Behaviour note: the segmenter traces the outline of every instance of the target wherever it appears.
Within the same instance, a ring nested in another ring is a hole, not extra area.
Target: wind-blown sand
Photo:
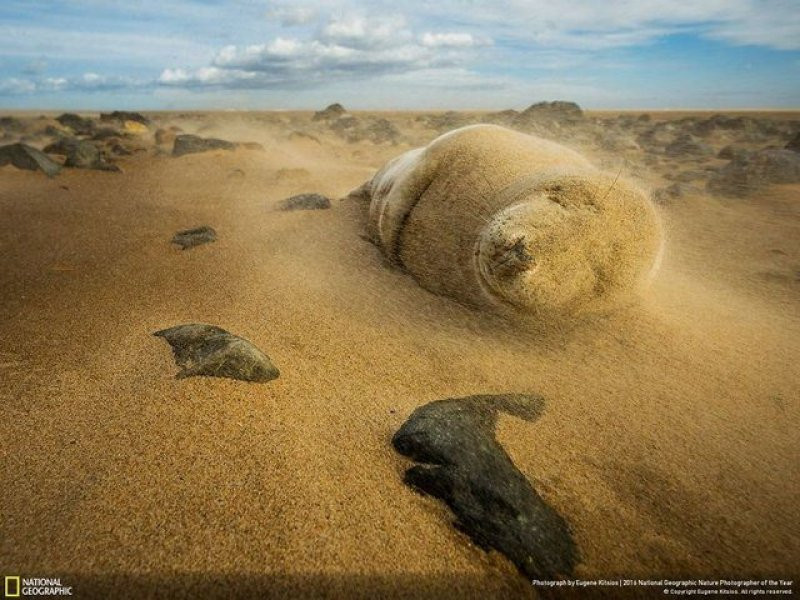
[[[536,593],[501,554],[484,552],[451,526],[452,514],[437,500],[416,494],[401,482],[408,461],[393,451],[389,440],[415,408],[432,400],[486,393],[538,393],[546,399],[544,415],[534,424],[501,415],[497,438],[534,487],[570,524],[581,555],[578,579],[795,576],[800,564],[800,186],[774,186],[743,200],[699,194],[659,209],[667,240],[664,261],[641,305],[569,331],[534,332],[423,290],[411,277],[389,267],[378,249],[365,239],[363,215],[355,202],[335,200],[331,210],[281,212],[278,204],[292,194],[317,191],[338,200],[411,144],[346,143],[335,136],[287,138],[294,113],[257,122],[242,115],[217,115],[168,117],[191,132],[263,143],[266,150],[219,151],[176,158],[141,152],[120,162],[122,173],[66,169],[54,178],[5,166],[0,171],[0,400],[4,409],[0,429],[0,562],[5,572],[57,576],[84,594],[167,591],[193,597],[262,590],[338,596],[469,594],[523,595]],[[282,376],[264,385],[212,378],[173,379],[177,371],[168,346],[151,332],[192,321],[212,323],[250,340],[269,355]],[[168,242],[176,231],[207,224],[216,229],[218,241],[183,252]],[[420,144],[434,136],[418,132]]]

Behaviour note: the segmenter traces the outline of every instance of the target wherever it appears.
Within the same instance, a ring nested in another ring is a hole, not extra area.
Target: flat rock
[[[176,157],[182,156],[188,154],[197,153],[215,150],[232,150],[236,148],[236,144],[228,141],[214,138],[204,138],[190,134],[182,134],[175,137],[172,154]]]
[[[306,210],[314,210],[329,209],[331,205],[330,199],[320,194],[314,193],[306,193],[293,196],[283,201],[280,205],[280,209],[285,211]]]
[[[194,228],[180,231],[174,235],[171,242],[180,246],[184,250],[204,244],[216,241],[217,238],[215,230],[209,226],[201,226]]]
[[[176,375],[177,379],[193,376],[209,376],[222,377],[252,382],[267,382],[279,377],[279,371],[270,361],[269,357],[247,340],[232,334],[219,327],[206,324],[185,324],[155,332],[153,335],[164,338],[172,347],[176,363],[182,370]]]
[[[712,176],[708,183],[709,190],[718,194],[733,196],[744,196],[756,191],[769,184],[781,184],[800,183],[800,153],[781,148],[767,148],[736,157]]]
[[[51,177],[59,173],[62,168],[44,153],[28,145],[21,143],[16,143],[0,147],[0,166],[11,164],[17,168],[29,170],[39,170]]]
[[[494,549],[507,556],[528,579],[551,579],[570,576],[578,560],[578,551],[566,521],[538,495],[524,475],[518,470],[494,435],[499,410],[529,421],[536,420],[543,410],[544,402],[541,397],[526,395],[481,395],[436,401],[416,409],[393,437],[392,444],[399,453],[419,463],[406,471],[404,478],[406,484],[421,492],[441,499],[449,506],[456,518],[454,525],[471,537],[476,544],[485,549]]]

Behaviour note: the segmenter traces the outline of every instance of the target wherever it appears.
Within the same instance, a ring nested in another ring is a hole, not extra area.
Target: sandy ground
[[[536,595],[502,555],[483,552],[450,525],[451,513],[438,501],[413,493],[400,480],[408,462],[392,450],[389,440],[413,409],[432,400],[482,393],[535,392],[546,397],[546,414],[533,424],[502,415],[497,436],[522,472],[571,525],[582,556],[576,578],[783,577],[799,574],[800,553],[800,186],[776,186],[745,200],[696,195],[659,209],[668,235],[664,263],[642,305],[571,331],[534,333],[427,292],[406,275],[387,266],[376,248],[364,239],[362,217],[353,203],[339,200],[387,159],[412,146],[288,137],[287,116],[260,124],[241,115],[169,116],[188,131],[263,143],[265,151],[237,149],[173,158],[144,152],[121,161],[122,174],[68,169],[54,179],[9,167],[0,168],[0,398],[4,414],[0,424],[0,564],[6,573],[62,577],[88,595],[164,594],[194,597],[272,591],[319,596]],[[169,347],[151,332],[190,321],[213,323],[251,340],[271,356],[282,377],[265,385],[208,378],[178,379]],[[275,206],[289,194],[317,191],[337,199],[329,211],[279,212]],[[219,241],[185,252],[169,244],[174,231],[206,223],[217,229]]]

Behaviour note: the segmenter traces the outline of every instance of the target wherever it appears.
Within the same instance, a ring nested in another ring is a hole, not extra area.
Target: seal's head
[[[484,293],[495,300],[533,314],[561,313],[578,314],[611,308],[627,297],[652,272],[661,243],[660,227],[655,212],[643,193],[625,181],[593,172],[585,174],[550,174],[521,182],[505,192],[511,196],[507,206],[493,216],[478,237],[474,251],[475,271]]]

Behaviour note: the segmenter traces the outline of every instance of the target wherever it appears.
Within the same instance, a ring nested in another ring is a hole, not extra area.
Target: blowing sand
[[[0,396],[4,412],[0,427],[0,560],[5,571],[61,577],[85,594],[113,596],[121,590],[203,597],[271,589],[322,596],[455,594],[536,595],[504,556],[479,550],[451,526],[448,508],[403,486],[402,475],[409,462],[390,447],[391,437],[414,409],[433,400],[487,393],[535,393],[545,398],[544,414],[533,424],[502,414],[497,439],[537,490],[569,523],[581,554],[576,578],[746,577],[796,575],[800,559],[800,285],[800,186],[775,186],[749,199],[726,200],[701,194],[660,210],[668,241],[662,265],[640,305],[570,330],[535,333],[424,290],[409,276],[388,266],[380,251],[365,239],[363,214],[355,203],[336,200],[329,211],[278,211],[282,199],[308,191],[340,198],[412,144],[384,145],[289,134],[292,115],[255,118],[216,114],[169,117],[190,133],[263,143],[265,152],[237,149],[174,158],[141,152],[123,161],[123,173],[65,170],[55,179],[5,166],[0,171]],[[211,323],[242,336],[266,352],[282,374],[264,385],[208,377],[176,380],[171,351],[152,331],[190,322]],[[169,242],[175,232],[202,225],[214,227],[218,241],[183,252]]]

